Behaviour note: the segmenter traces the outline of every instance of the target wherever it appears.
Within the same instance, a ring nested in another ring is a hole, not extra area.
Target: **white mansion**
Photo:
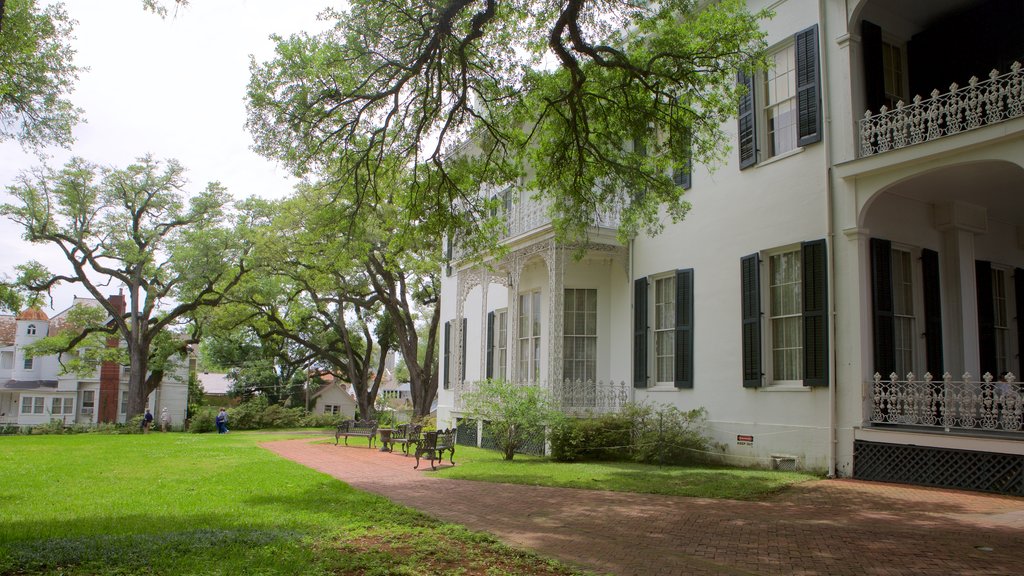
[[[696,164],[685,181],[691,214],[656,237],[638,236],[624,246],[615,240],[615,215],[597,217],[584,256],[554,240],[544,206],[510,186],[505,255],[484,267],[456,258],[444,276],[441,301],[443,332],[438,425],[451,425],[461,414],[461,394],[489,376],[550,387],[568,410],[616,410],[624,400],[707,409],[709,433],[733,463],[821,470],[833,475],[1024,494],[1024,405],[1019,382],[1024,344],[1024,48],[1024,2],[1014,0],[748,0],[751,11],[771,5],[777,16],[764,23],[774,67],[765,74],[743,80],[751,90],[727,129],[735,136],[730,161],[713,173]]]

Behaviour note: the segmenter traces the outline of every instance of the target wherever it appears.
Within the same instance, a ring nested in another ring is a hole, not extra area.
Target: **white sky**
[[[273,57],[273,43],[267,38],[272,32],[285,37],[299,31],[316,32],[327,27],[315,17],[327,5],[341,6],[340,0],[195,0],[164,19],[143,10],[141,0],[65,0],[65,5],[75,24],[76,65],[88,68],[80,77],[71,101],[85,111],[86,122],[75,129],[76,142],[70,150],[50,149],[49,166],[60,167],[73,155],[103,165],[122,167],[148,152],[160,159],[176,158],[186,167],[191,184],[197,192],[209,181],[220,181],[237,198],[255,195],[277,199],[288,194],[296,181],[281,167],[249,150],[253,142],[245,128],[245,91],[249,78],[249,54],[261,63]],[[42,261],[56,271],[69,271],[58,252],[22,242],[20,226],[0,217],[0,276],[15,277],[14,266],[33,259]],[[39,159],[22,151],[15,142],[0,143],[0,202],[10,202],[6,189],[20,171],[41,164]],[[58,312],[69,306],[73,295],[89,296],[79,285],[55,290],[53,306]]]

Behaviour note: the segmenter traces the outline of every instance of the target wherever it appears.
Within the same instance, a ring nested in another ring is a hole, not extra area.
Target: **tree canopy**
[[[61,3],[51,4],[40,10],[35,0],[1,0],[0,5],[0,141],[14,139],[24,146],[38,148],[50,143],[68,147],[72,141],[72,128],[81,118],[82,112],[67,99],[81,70],[73,64],[74,51],[70,46],[73,23]]]
[[[489,212],[478,192],[480,185],[503,185],[518,177],[553,205],[552,218],[562,238],[582,238],[597,212],[613,209],[621,213],[621,236],[659,228],[659,209],[678,219],[689,209],[672,178],[672,168],[688,160],[714,164],[728,149],[721,122],[735,114],[738,95],[736,72],[763,64],[763,36],[757,20],[767,14],[749,14],[741,0],[701,3],[690,0],[639,2],[632,0],[390,0],[352,0],[346,12],[327,12],[322,16],[338,21],[332,29],[316,35],[302,34],[277,39],[277,57],[266,63],[252,63],[248,101],[249,123],[260,153],[283,162],[297,172],[353,181],[357,195],[351,211],[386,202],[389,159],[400,159],[412,168],[409,186],[418,213],[412,224],[449,232],[474,225]]]
[[[117,336],[126,343],[126,355],[131,367],[127,410],[130,417],[143,411],[147,397],[159,384],[164,372],[160,363],[187,344],[189,339],[168,337],[193,311],[220,303],[224,293],[247,273],[245,260],[250,249],[248,231],[261,223],[245,213],[233,214],[224,188],[213,182],[197,193],[186,192],[185,169],[175,160],[159,161],[147,156],[124,168],[105,168],[75,157],[59,170],[44,167],[22,173],[8,191],[16,202],[0,206],[0,213],[23,227],[26,241],[56,246],[72,269],[69,273],[53,272],[35,261],[21,267],[20,283],[42,293],[62,282],[83,286],[103,310],[102,317],[83,323],[79,332],[60,343],[59,349],[73,350],[95,333]],[[119,285],[126,291],[122,299],[109,299],[104,289]]]

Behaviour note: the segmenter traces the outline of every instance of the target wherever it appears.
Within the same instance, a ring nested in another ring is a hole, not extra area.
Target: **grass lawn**
[[[384,498],[360,492],[328,476],[283,459],[258,447],[259,442],[290,437],[287,433],[276,434],[235,432],[228,435],[175,433],[140,435],[0,436],[0,574],[123,575],[129,574],[166,575],[186,574],[419,575],[447,574],[496,576],[514,574],[569,575],[578,571],[501,545],[493,539],[392,504]],[[458,455],[470,460],[470,450],[460,450]],[[482,461],[475,451],[471,459]]]
[[[777,493],[794,484],[820,478],[810,473],[715,467],[663,467],[642,464],[601,462],[597,463],[557,463],[544,458],[517,454],[512,462],[505,462],[498,451],[457,446],[455,460],[456,466],[437,470],[436,474],[448,478],[546,486],[580,488],[696,497],[755,500]]]

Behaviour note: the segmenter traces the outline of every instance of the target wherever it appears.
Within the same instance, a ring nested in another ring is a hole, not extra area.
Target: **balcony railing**
[[[555,382],[550,386],[546,383],[515,383],[524,386],[539,386],[549,391],[551,398],[558,409],[564,413],[578,415],[612,413],[621,412],[627,403],[633,400],[633,388],[625,382],[565,380],[560,382]],[[466,408],[464,401],[465,395],[479,390],[479,381],[460,382],[454,386],[455,394],[455,410],[462,411]]]
[[[1023,432],[1024,390],[1013,374],[1008,374],[1001,380],[995,380],[987,372],[981,381],[973,381],[969,373],[956,382],[948,372],[939,380],[934,380],[929,372],[918,381],[912,373],[900,381],[895,373],[886,381],[876,372],[873,384],[873,408],[870,421],[875,424],[892,424],[951,430]]]
[[[501,238],[514,237],[548,225],[551,221],[549,211],[553,201],[549,199],[537,199],[529,198],[516,203],[512,203],[506,217],[506,233]],[[618,206],[614,208],[597,212],[590,223],[595,226],[610,228],[617,228],[621,221],[621,210]]]
[[[860,154],[864,157],[932,140],[1004,121],[1024,115],[1024,76],[1020,62],[1013,62],[1010,72],[1000,75],[997,70],[991,70],[988,80],[979,81],[977,77],[972,77],[965,88],[952,83],[949,92],[942,94],[933,89],[930,99],[922,100],[919,95],[914,97],[912,105],[905,105],[901,100],[892,111],[883,106],[875,116],[869,109],[860,121]]]

